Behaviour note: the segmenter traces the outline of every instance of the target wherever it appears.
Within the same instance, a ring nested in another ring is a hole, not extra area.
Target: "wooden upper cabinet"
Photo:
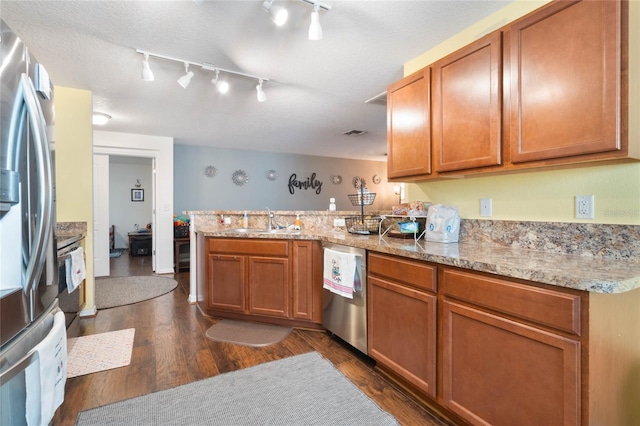
[[[502,106],[502,40],[500,31],[496,31],[433,64],[432,101],[433,114],[432,123],[433,147],[434,153],[433,164],[435,172],[461,170],[501,164]]]
[[[623,51],[621,47],[621,1],[563,1],[554,3],[509,26],[510,84],[510,151],[512,164],[621,150],[626,141],[621,141],[621,97],[627,96],[621,88],[621,67]]]
[[[389,179],[400,178],[426,176],[431,173],[431,141],[430,118],[430,68],[425,68],[389,86],[387,90],[387,103],[388,155],[387,162]]]

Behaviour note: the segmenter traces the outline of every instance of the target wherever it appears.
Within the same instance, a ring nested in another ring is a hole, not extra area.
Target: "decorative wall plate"
[[[381,182],[381,178],[376,174],[372,176],[372,182],[375,184],[379,184]]]
[[[215,177],[217,173],[217,169],[212,165],[209,165],[205,167],[204,172],[205,176],[210,178]]]
[[[247,173],[243,170],[236,170],[232,176],[233,183],[239,186],[242,186],[248,182],[248,177]]]
[[[333,175],[332,178],[332,183],[338,185],[342,183],[342,176],[340,175]]]
[[[364,187],[366,187],[366,183],[365,179],[358,176],[355,176],[352,181],[354,188],[359,189],[360,189],[361,185]]]
[[[277,174],[275,170],[269,170],[266,172],[266,176],[268,180],[272,181],[276,180],[277,176]]]

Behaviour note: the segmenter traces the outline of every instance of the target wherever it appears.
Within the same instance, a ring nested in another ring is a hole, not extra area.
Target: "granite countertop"
[[[69,245],[81,240],[86,237],[87,231],[86,226],[86,222],[58,222],[56,230],[57,243],[58,249],[63,248]]]
[[[203,228],[196,231],[206,237],[227,237],[240,238],[317,240],[352,246],[378,252],[402,256],[415,259],[482,272],[580,290],[599,293],[621,293],[640,288],[640,261],[636,259],[619,259],[566,254],[549,253],[545,251],[462,242],[456,243],[439,243],[429,242],[422,239],[416,242],[412,239],[400,239],[375,235],[358,235],[342,232],[317,232],[305,231],[293,233],[259,234],[248,234],[230,230],[211,228]]]

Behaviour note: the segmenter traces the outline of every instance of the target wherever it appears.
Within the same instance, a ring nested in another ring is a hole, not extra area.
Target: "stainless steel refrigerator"
[[[0,20],[1,40],[0,95],[0,134],[1,138],[0,155],[0,409],[0,425],[15,425],[26,424],[25,418],[26,404],[25,369],[39,360],[33,349],[50,334],[58,307],[57,298],[59,292],[57,262],[53,148],[54,111],[53,88],[45,69],[30,53],[26,47],[4,22]]]

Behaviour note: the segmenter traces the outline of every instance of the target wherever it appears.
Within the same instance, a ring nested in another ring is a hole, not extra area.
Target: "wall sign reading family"
[[[144,189],[131,189],[131,201],[136,202],[140,202],[144,201]]]
[[[302,189],[306,190],[310,189],[314,189],[316,194],[321,194],[322,185],[323,183],[316,178],[316,173],[312,173],[311,176],[306,178],[306,180],[298,180],[297,176],[294,172],[289,179],[288,186],[290,194],[294,194],[296,189]]]

